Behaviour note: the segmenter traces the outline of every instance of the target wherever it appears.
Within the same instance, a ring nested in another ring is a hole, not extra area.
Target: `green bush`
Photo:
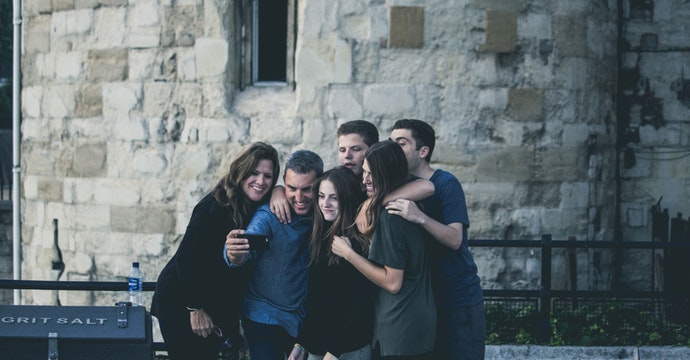
[[[627,345],[646,346],[668,345],[679,346],[690,346],[690,326],[663,320],[664,316],[650,311],[639,304],[614,301],[604,301],[584,304],[573,310],[567,309],[556,309],[550,316],[551,336],[548,345],[555,346],[623,346]],[[486,306],[487,336],[486,344],[537,344],[539,337],[538,329],[539,319],[537,309],[532,305],[516,308],[507,307],[501,302],[488,302]]]
[[[536,306],[531,305],[525,306],[521,308],[507,307],[502,303],[487,303],[485,309],[486,322],[487,344],[535,344],[537,339],[538,317]]]

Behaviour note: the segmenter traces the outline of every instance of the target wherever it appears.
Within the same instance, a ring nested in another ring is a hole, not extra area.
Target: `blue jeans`
[[[477,303],[479,304],[449,309],[438,308],[437,333],[436,342],[435,359],[461,360],[470,359],[474,360],[484,359],[485,351],[486,324],[485,319],[483,302]]]
[[[250,356],[252,360],[284,360],[290,353],[295,343],[297,342],[295,338],[289,335],[281,326],[258,323],[250,320],[244,317],[242,323],[246,340],[249,348]]]

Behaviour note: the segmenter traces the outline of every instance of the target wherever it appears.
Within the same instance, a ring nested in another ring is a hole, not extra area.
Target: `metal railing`
[[[571,240],[552,240],[551,235],[543,235],[541,240],[468,240],[468,246],[473,247],[526,248],[541,249],[541,288],[532,290],[496,290],[488,289],[484,290],[484,296],[487,301],[522,299],[526,301],[537,300],[538,305],[539,343],[548,343],[551,334],[550,321],[552,314],[552,302],[556,299],[656,299],[688,301],[688,293],[674,293],[666,291],[632,291],[610,290],[601,291],[581,290],[553,290],[551,286],[552,270],[552,250],[557,248],[572,249],[632,249],[667,250],[679,248],[690,248],[690,241],[664,242],[579,241]],[[128,286],[127,281],[53,281],[31,280],[0,280],[0,289],[62,290],[77,291],[126,291]],[[151,291],[155,290],[155,282],[144,282],[144,291]],[[164,343],[154,343],[155,350],[164,350]]]

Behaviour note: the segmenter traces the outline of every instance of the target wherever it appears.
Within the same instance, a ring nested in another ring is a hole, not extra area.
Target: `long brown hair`
[[[374,190],[367,209],[365,209],[367,218],[369,221],[363,233],[369,237],[372,233],[379,215],[384,206],[383,202],[385,196],[405,183],[409,173],[407,161],[404,153],[398,144],[390,140],[385,140],[372,145],[367,151],[365,155],[365,162],[367,162],[372,179],[372,183]]]
[[[340,166],[327,171],[315,181],[312,191],[314,199],[318,199],[319,190],[323,181],[329,180],[334,186],[338,203],[338,214],[335,220],[331,222],[325,220],[317,200],[313,201],[314,211],[313,228],[310,243],[311,264],[317,264],[327,258],[329,265],[338,264],[341,258],[331,252],[331,246],[334,236],[347,236],[357,252],[363,255],[368,254],[369,243],[366,238],[361,235],[353,224],[356,215],[357,209],[365,197],[361,189],[359,178],[349,169],[344,166]]]
[[[246,226],[253,212],[259,204],[267,201],[273,191],[269,190],[265,196],[258,202],[251,201],[246,195],[242,189],[242,182],[248,178],[255,170],[261,160],[268,160],[272,162],[273,172],[273,181],[271,189],[275,186],[277,180],[280,172],[280,168],[277,150],[272,146],[262,142],[257,142],[248,146],[236,156],[236,157],[231,163],[227,172],[220,180],[212,191],[212,194],[218,203],[225,207],[230,207],[235,211],[230,211],[230,216],[235,225],[242,228]]]

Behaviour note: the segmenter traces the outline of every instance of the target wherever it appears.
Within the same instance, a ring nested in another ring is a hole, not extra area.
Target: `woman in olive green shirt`
[[[366,152],[363,168],[363,182],[370,200],[365,210],[369,225],[362,229],[363,234],[371,237],[371,245],[368,259],[356,253],[345,238],[335,237],[332,247],[333,253],[344,258],[379,287],[375,300],[375,317],[374,334],[372,344],[384,359],[428,359],[434,346],[436,323],[436,309],[431,286],[429,252],[427,248],[428,234],[417,224],[412,223],[398,216],[388,214],[384,207],[384,196],[405,183],[408,178],[408,168],[406,158],[399,145],[392,141],[386,140],[375,144]]]

